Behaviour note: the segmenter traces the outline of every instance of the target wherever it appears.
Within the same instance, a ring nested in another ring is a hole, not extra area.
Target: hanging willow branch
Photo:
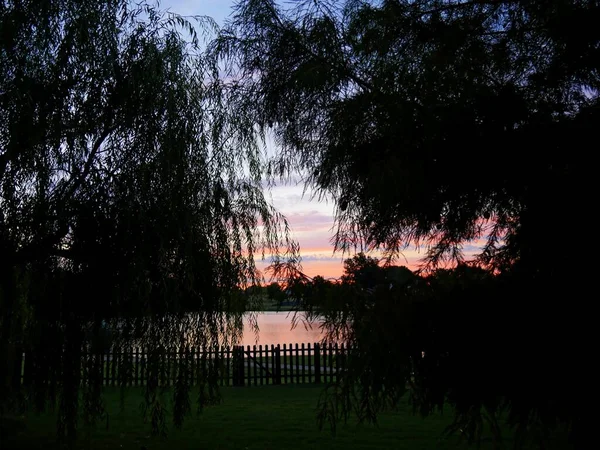
[[[34,398],[37,410],[58,405],[59,432],[73,440],[81,416],[85,426],[104,420],[101,377],[105,362],[96,355],[111,349],[125,350],[109,364],[118,374],[117,384],[124,389],[134,364],[126,350],[136,346],[150,350],[144,408],[155,432],[166,433],[165,404],[160,383],[163,352],[175,342],[182,353],[187,347],[206,348],[234,341],[241,331],[242,289],[262,280],[255,264],[255,255],[271,254],[278,258],[296,254],[284,220],[264,198],[261,190],[263,141],[251,131],[254,124],[231,108],[223,91],[216,59],[202,52],[202,38],[214,30],[214,23],[206,18],[186,19],[148,4],[131,5],[128,1],[48,2],[41,5],[17,2],[0,6],[0,26],[3,32],[0,54],[0,257],[0,359],[9,363],[0,367],[0,406],[6,407],[22,394]],[[191,408],[186,362],[181,361],[174,391],[174,422],[179,427]],[[17,365],[22,352],[33,369],[21,390]],[[209,400],[216,398],[210,370],[202,375],[208,387]]]

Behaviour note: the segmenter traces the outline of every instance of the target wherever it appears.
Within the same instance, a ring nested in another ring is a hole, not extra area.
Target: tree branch
[[[59,249],[53,249],[68,232],[68,226],[62,225],[55,232],[46,237],[40,242],[33,243],[21,249],[17,253],[17,260],[24,262],[41,251],[52,249],[50,252],[53,256],[61,256],[69,259],[69,252]],[[104,130],[98,137],[94,143],[82,170],[81,174],[76,178],[70,187],[65,187],[66,191],[62,190],[63,194],[63,200],[74,194],[84,182],[86,177],[88,176],[92,168],[95,157],[103,143],[109,135],[112,132],[118,127],[114,125],[112,126],[107,126]],[[60,190],[56,190],[57,195]]]
[[[104,142],[110,133],[116,129],[116,125],[112,126],[107,126],[94,143],[86,161],[82,173],[76,178],[75,182],[70,190],[70,194],[74,193],[83,183],[91,170],[94,160],[101,146]]]
[[[89,175],[95,158],[98,153],[100,148],[110,133],[114,131],[118,126],[114,125],[112,126],[107,126],[104,130],[98,137],[94,143],[81,172],[75,179],[69,187],[69,181],[66,182],[63,189],[56,189],[50,197],[57,197],[60,193],[64,193],[67,197],[75,193],[84,182],[86,177]]]
[[[61,257],[67,259],[72,260],[76,259],[76,254],[70,249],[53,249],[51,252],[52,256]]]
[[[466,7],[475,6],[482,6],[486,5],[493,6],[498,6],[504,4],[517,3],[517,0],[469,0],[471,1],[459,2],[453,3],[423,11],[416,11],[416,17],[420,17],[431,14],[458,9]],[[418,8],[420,6],[416,3],[411,6]]]
[[[352,72],[349,67],[337,67],[337,69],[341,69],[350,80],[354,82],[359,86],[366,91],[372,90],[372,85],[366,81],[362,79]],[[296,32],[293,35],[297,43],[301,45],[306,52],[312,57],[320,62],[320,63],[334,67],[329,60],[315,53],[298,38]],[[277,12],[272,5],[269,5],[269,8],[273,17],[281,29],[285,29],[285,24],[281,20]]]
[[[0,180],[2,180],[6,170],[7,165],[8,167],[9,157],[9,151],[7,150],[1,155],[0,156]]]

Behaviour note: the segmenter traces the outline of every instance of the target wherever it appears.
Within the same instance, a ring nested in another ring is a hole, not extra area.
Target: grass
[[[283,304],[276,300],[272,299],[265,295],[260,297],[260,301],[256,304],[252,303],[252,307],[247,311],[252,312],[288,312],[297,310],[297,306],[288,304]]]
[[[451,420],[449,416],[438,415],[424,419],[410,414],[408,406],[402,407],[399,411],[380,414],[378,425],[357,425],[356,421],[340,427],[334,437],[328,428],[319,432],[316,422],[316,404],[321,391],[319,386],[274,386],[235,388],[222,388],[224,402],[219,405],[208,407],[198,416],[194,414],[188,417],[181,430],[170,429],[168,439],[151,438],[149,424],[143,422],[140,411],[141,393],[140,388],[133,388],[126,397],[123,412],[120,408],[119,391],[110,387],[106,391],[106,402],[109,415],[108,428],[104,422],[86,436],[82,430],[76,447],[83,449],[145,449],[149,450],[168,449],[239,449],[244,450],[267,449],[325,449],[329,450],[366,449],[402,449],[419,450],[467,448],[464,444],[458,445],[456,438],[441,439],[442,432]],[[0,419],[0,449],[60,449],[54,438],[56,419],[52,414],[32,415]],[[492,449],[491,442],[485,440],[481,449]]]

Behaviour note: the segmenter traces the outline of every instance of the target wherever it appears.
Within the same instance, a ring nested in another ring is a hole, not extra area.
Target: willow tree
[[[0,337],[0,407],[18,406],[20,390],[20,355],[23,351],[31,369],[24,394],[40,409],[59,405],[59,429],[73,436],[81,413],[88,424],[102,414],[100,366],[81,367],[81,351],[100,351],[102,336],[112,335],[112,345],[134,345],[156,350],[165,346],[209,346],[230,342],[240,330],[242,306],[235,293],[261,279],[253,258],[265,252],[281,257],[292,247],[286,237],[285,222],[263,198],[261,186],[261,148],[252,124],[228,108],[220,85],[217,62],[202,53],[203,40],[216,26],[209,18],[185,19],[147,4],[116,0],[75,2],[54,0],[45,2],[3,2],[0,6]],[[157,430],[164,425],[164,408],[157,393],[157,370],[151,363],[145,402]],[[174,419],[178,425],[191,407],[188,380],[177,380]]]
[[[395,358],[365,359],[352,380],[361,390],[355,403],[350,395],[341,396],[343,406],[355,404],[362,413],[379,403],[370,400],[404,391],[407,381],[423,392],[437,395],[419,397],[418,406],[426,414],[451,397],[457,412],[457,427],[472,436],[481,431],[485,415],[493,423],[503,408],[508,408],[510,419],[519,431],[551,427],[559,420],[570,425],[576,434],[583,420],[582,400],[586,398],[584,343],[589,342],[585,322],[591,277],[587,245],[582,242],[581,265],[569,258],[567,244],[586,230],[585,213],[592,203],[591,167],[585,162],[599,122],[600,52],[600,7],[593,1],[528,2],[475,0],[305,1],[281,5],[275,1],[239,1],[228,24],[214,45],[214,51],[232,64],[231,91],[236,93],[237,111],[252,111],[259,129],[272,133],[279,150],[270,167],[276,177],[298,170],[312,189],[335,197],[337,227],[334,239],[338,249],[379,248],[392,259],[414,244],[423,249],[425,270],[470,262],[498,275],[488,289],[474,282],[469,293],[464,292],[468,281],[423,297],[443,296],[454,308],[424,324],[434,333],[442,328],[452,335],[452,324],[468,327],[461,339],[437,339],[436,347],[423,349],[424,342],[397,346],[395,372],[385,362]],[[370,334],[360,327],[369,322],[350,315],[334,316],[333,328],[349,325],[352,344],[368,356],[381,332],[396,333],[397,342],[406,342],[408,330],[386,320],[400,317],[386,311]],[[429,374],[410,378],[420,350],[426,350]],[[414,301],[415,297],[402,290],[397,295],[396,305]],[[471,261],[464,253],[465,244],[477,246]],[[459,380],[471,380],[474,372],[480,378],[469,387]],[[475,311],[477,315],[470,322],[463,319]]]

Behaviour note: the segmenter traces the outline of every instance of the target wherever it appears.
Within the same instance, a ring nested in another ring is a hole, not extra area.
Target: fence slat
[[[220,368],[221,363],[220,358],[220,349],[219,345],[214,345],[211,349],[209,355],[209,359],[211,362],[211,376],[214,383],[218,385],[222,385],[220,380],[222,372]]]
[[[211,360],[212,362],[212,371],[213,381],[218,385],[223,386],[221,378],[222,373],[221,366],[221,360],[220,345],[215,345],[211,351],[211,354],[215,353],[214,354]]]
[[[196,354],[195,347],[191,347],[189,350],[189,384],[192,386],[196,385],[195,384],[195,379],[196,374],[195,372]]]
[[[252,350],[252,374],[253,382],[256,387],[257,384],[257,370],[256,349],[256,345],[253,345]],[[249,375],[250,377],[250,372]]]
[[[110,382],[111,386],[115,387],[116,375],[116,357],[115,359],[116,353],[114,348],[113,346],[111,353],[110,358],[109,356],[110,366],[111,371]]]
[[[133,386],[138,386],[138,382],[139,360],[139,350],[137,346],[133,349],[133,358],[132,362],[133,368],[132,366],[133,372]]]
[[[294,382],[294,378],[293,371],[294,373],[293,362],[293,347],[291,343],[290,342],[288,349],[289,356],[286,359],[286,366],[289,367],[289,373],[288,371],[289,377],[289,383],[293,383]]]
[[[101,352],[96,352],[94,356],[95,371],[94,376],[96,377],[94,381],[96,382],[94,383],[99,383],[100,386],[103,386],[103,356]]]
[[[289,368],[289,381],[290,383],[294,383],[294,367],[293,363],[294,363],[293,351],[293,347],[292,343],[289,343],[288,352],[289,350],[289,356],[286,361]]]
[[[308,383],[313,383],[314,379],[313,380],[314,370],[314,361],[313,350],[311,350],[311,343],[307,343],[307,351],[308,379]]]
[[[339,379],[340,369],[341,354],[338,343],[333,343],[334,349],[334,371],[335,379],[337,380]]]
[[[135,368],[134,363],[134,357],[135,349],[132,345],[128,349],[127,354],[128,362],[126,374],[127,374],[127,381],[126,385],[129,386],[133,386],[134,380],[134,372]]]
[[[204,384],[206,375],[206,367],[205,357],[206,357],[205,353],[206,349],[203,347],[198,346],[197,349],[196,373],[196,381],[197,385],[201,386]]]
[[[173,348],[167,348],[166,351],[166,386],[170,386],[172,385],[173,375],[172,377],[174,362],[174,357],[173,359],[174,352]]]
[[[269,346],[265,344],[264,349],[264,356],[265,366],[267,369],[265,373],[265,384],[269,386],[270,374],[275,369],[269,359]]]
[[[221,346],[221,375],[223,383],[222,385],[225,386],[229,386],[228,382],[229,366],[228,349],[226,345]]]
[[[300,359],[299,346],[297,342],[295,345],[295,352],[296,372],[296,383],[300,384],[300,370],[301,372],[300,365]]]
[[[274,345],[271,345],[271,359],[270,361],[272,369],[271,376],[271,382],[272,384],[276,384],[276,376],[277,370],[276,366]]]
[[[259,375],[260,381],[260,383],[261,387],[264,383],[263,382],[264,380],[265,370],[269,370],[267,365],[264,360],[263,355],[262,345],[259,345],[259,360],[261,364],[260,373],[260,377]]]
[[[182,376],[181,371],[182,367],[181,366],[181,359],[183,356],[182,348],[178,347],[174,347],[172,354],[172,375],[171,377],[173,386],[176,385],[177,380]]]
[[[346,369],[346,354],[345,347],[344,343],[341,343],[340,354],[340,360],[339,369],[340,371],[338,377],[338,381],[341,374],[342,377],[343,376]]]
[[[232,346],[232,378],[233,386],[239,386],[240,384],[239,377],[240,379],[239,372],[240,372],[239,368],[240,364],[239,351],[239,346]]]
[[[140,359],[139,363],[140,367],[140,371],[139,382],[140,386],[144,386],[145,384],[145,374],[146,362],[148,353],[144,351],[143,345],[140,349]]]
[[[321,378],[323,383],[327,383],[327,375],[328,377],[327,365],[328,361],[327,360],[327,343],[322,343],[324,344],[320,346],[321,353],[320,357],[321,367]]]
[[[120,348],[119,350],[117,366],[117,376],[118,386],[123,386],[126,384],[127,374],[127,352],[125,348]]]
[[[14,360],[12,376],[13,389],[19,389],[22,383],[23,363],[24,363],[23,358],[24,353],[21,348],[17,347],[14,351]]]
[[[202,356],[201,354],[200,369],[200,378],[199,382],[203,385],[206,382],[207,378],[207,351],[208,353],[206,346],[204,346],[201,350]]]
[[[171,387],[175,385],[178,376],[179,362],[178,358],[179,354],[177,347],[172,347],[170,353],[169,351],[170,357],[170,363],[171,363],[169,375],[170,383]]]
[[[275,384],[281,385],[282,384],[282,380],[281,359],[281,348],[279,344],[276,347],[275,361],[276,373]]]
[[[289,381],[289,369],[288,364],[289,360],[288,356],[288,352],[286,344],[284,342],[283,347],[283,361],[284,377],[283,381],[286,385]]]
[[[230,382],[231,374],[230,369],[231,371],[231,350],[229,346],[225,346],[226,356],[226,386],[230,386]]]
[[[322,364],[321,363],[322,373],[322,378],[324,383],[328,383],[328,346],[325,342],[322,346],[322,356],[321,360]]]
[[[123,386],[125,382],[126,376],[126,353],[123,348],[119,348],[117,355],[117,380],[118,386]]]
[[[339,380],[340,360],[341,360],[340,355],[339,347],[338,343],[334,343],[333,346],[333,351],[334,359],[333,363],[334,367],[333,374],[334,372],[334,380]]]
[[[315,383],[317,384],[321,383],[321,349],[319,344],[315,342],[314,347],[314,351],[313,355],[314,361]]]
[[[302,378],[302,382],[303,384],[306,383],[306,379],[305,374],[306,376],[305,356],[305,345],[303,342],[301,345],[301,356]]]
[[[201,377],[200,368],[200,364],[201,352],[199,347],[193,347],[193,351],[195,356],[192,362],[193,370],[194,375],[191,382],[194,385],[199,385],[200,383],[200,375]]]
[[[209,351],[209,359],[208,357],[209,365],[209,373],[213,382],[218,385],[222,386],[221,377],[222,373],[221,366],[221,359],[220,346],[217,344],[212,347]]]
[[[125,374],[126,376],[126,381],[125,385],[129,386],[133,386],[133,372],[134,368],[133,363],[134,348],[133,347],[129,347],[126,352],[127,356],[127,362]]]
[[[245,359],[246,367],[246,371],[244,372],[244,376],[242,379],[242,385],[245,385],[246,377],[248,380],[248,386],[251,386],[251,368],[250,363],[251,365],[250,354],[250,347],[248,344],[246,347],[246,354],[242,354]]]
[[[328,383],[328,374],[330,373],[329,366],[329,349],[327,343],[323,343],[321,346],[321,378],[323,383]]]
[[[265,356],[266,365],[269,369],[269,370],[266,374],[266,382],[267,386],[270,382],[273,383],[274,378],[270,375],[274,373],[275,369],[274,358],[273,345],[271,345],[271,350],[270,354],[271,356],[269,359],[269,349],[268,345],[266,345]]]
[[[119,347],[117,350],[116,355],[117,382],[117,386],[122,386],[124,381],[124,372],[125,372],[124,368],[125,358],[124,354],[125,354],[123,349]]]
[[[329,360],[330,370],[329,368],[330,374],[330,382],[334,382],[333,381],[335,377],[335,356],[333,343],[329,343]]]

